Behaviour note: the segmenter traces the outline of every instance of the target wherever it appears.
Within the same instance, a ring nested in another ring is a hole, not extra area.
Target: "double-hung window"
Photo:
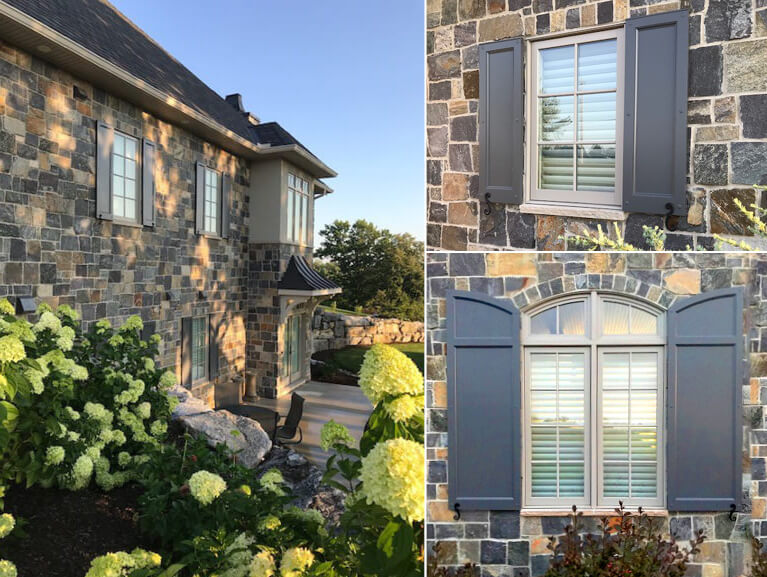
[[[612,508],[622,501],[626,504],[660,508],[665,503],[663,454],[664,358],[663,318],[658,311],[644,304],[596,292],[569,298],[533,311],[523,321],[524,408],[523,412],[525,507],[568,507],[574,504],[584,507]]]
[[[194,317],[192,320],[192,335],[191,358],[192,382],[194,383],[207,380],[208,376],[208,317]]]
[[[532,43],[532,87],[529,156],[531,163],[530,201],[616,206],[620,205],[620,166],[621,146],[618,120],[622,118],[622,29],[601,32]]]
[[[291,243],[306,245],[310,245],[312,236],[310,212],[312,207],[310,192],[310,184],[307,180],[292,173],[288,173],[287,210],[286,231],[287,229],[287,241]]]
[[[204,194],[204,232],[212,234],[219,234],[219,216],[221,200],[220,195],[221,188],[220,183],[220,175],[218,172],[206,167],[205,169]]]
[[[115,130],[111,156],[111,181],[113,216],[117,218],[132,221],[137,221],[139,213],[139,183],[140,179],[139,168],[138,143],[137,139]]]

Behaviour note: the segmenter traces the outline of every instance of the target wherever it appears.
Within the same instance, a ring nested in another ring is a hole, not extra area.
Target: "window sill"
[[[629,214],[619,209],[597,207],[586,207],[564,206],[549,204],[526,203],[519,206],[520,213],[527,214],[534,214],[548,216],[559,216],[601,220],[624,221]]]
[[[135,228],[144,228],[143,224],[136,221],[127,220],[119,218],[113,218],[112,220],[113,224]]]
[[[525,517],[557,517],[568,516],[572,514],[572,508],[552,509],[546,509],[524,508],[520,512],[520,516]],[[597,509],[593,508],[579,508],[577,513],[582,513],[584,517],[608,517],[617,516],[614,509],[610,508]],[[643,512],[652,517],[669,517],[668,511],[664,509],[659,509],[643,508]],[[636,515],[638,507],[627,507],[626,510],[632,513],[632,515]]]
[[[223,239],[223,237],[216,233],[206,232],[200,232],[199,231],[198,236],[203,237],[210,239]]]

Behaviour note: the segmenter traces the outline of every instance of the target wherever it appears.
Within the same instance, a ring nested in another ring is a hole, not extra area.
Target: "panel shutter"
[[[197,162],[196,167],[195,200],[195,232],[199,235],[203,233],[204,221],[204,202],[205,180],[205,168],[203,164]]]
[[[111,185],[111,156],[114,139],[114,130],[110,127],[102,122],[97,122],[96,149],[96,215],[98,219],[113,220],[112,210]]]
[[[228,238],[229,234],[229,230],[231,209],[230,203],[231,189],[231,176],[227,173],[222,174],[221,217],[221,234],[222,238]]]
[[[682,215],[687,213],[686,195],[688,44],[688,12],[684,10],[628,19],[625,26],[625,74],[623,154],[623,210],[653,214],[667,214],[669,202],[674,214]]]
[[[520,410],[521,402],[520,347],[520,314],[510,301],[495,299],[476,292],[448,291],[447,296],[447,322],[448,438],[448,490],[450,506],[468,510],[518,510],[521,503],[521,460]]]
[[[193,319],[190,317],[181,319],[181,373],[182,385],[190,389],[192,382],[192,325]]]
[[[147,139],[143,139],[142,150],[142,217],[143,225],[152,227],[155,226],[155,179],[154,175],[155,167],[155,153],[156,147],[154,143]]]
[[[742,419],[743,332],[742,325],[742,293],[740,289],[723,289],[685,299],[675,304],[668,312],[668,398],[667,402],[668,430],[667,460],[668,466],[668,510],[673,511],[725,511],[741,503]]]
[[[513,39],[480,45],[479,129],[480,143],[480,190],[482,198],[494,202],[521,204],[523,200],[523,84],[522,38]]]

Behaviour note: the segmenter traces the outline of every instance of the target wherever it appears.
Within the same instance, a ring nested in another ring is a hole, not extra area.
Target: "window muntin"
[[[614,206],[620,205],[620,179],[615,176],[619,173],[620,127],[618,121],[621,117],[622,63],[618,55],[622,53],[622,30],[614,30],[538,42],[532,45],[532,57],[531,134],[530,157],[532,165],[529,200],[535,201]]]
[[[219,218],[220,196],[221,189],[220,186],[220,174],[217,172],[206,167],[204,170],[205,174],[204,191],[203,226],[205,232],[212,234],[219,234]]]
[[[136,222],[139,213],[138,206],[138,140],[120,132],[114,131],[114,137],[111,158],[112,177],[111,184],[113,214],[115,218],[120,218]]]
[[[287,217],[286,226],[288,242],[305,245],[311,244],[312,231],[310,229],[310,213],[311,207],[310,200],[310,185],[308,181],[292,173],[288,173]]]
[[[208,342],[207,317],[196,317],[192,319],[192,344],[191,351],[192,357],[191,361],[192,373],[192,381],[196,382],[207,379],[208,373]]]
[[[565,297],[536,308],[523,317],[524,373],[524,452],[525,507],[569,507],[574,504],[587,507],[612,508],[621,500],[628,504],[660,508],[664,499],[663,434],[664,380],[663,365],[663,316],[651,306],[619,296],[595,292]],[[584,318],[579,331],[560,330],[563,318]],[[575,310],[575,304],[581,312],[576,315],[563,315],[562,310]],[[628,332],[604,328],[626,326]]]

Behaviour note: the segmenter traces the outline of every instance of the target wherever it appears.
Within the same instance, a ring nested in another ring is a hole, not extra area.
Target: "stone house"
[[[596,531],[600,519],[622,500],[632,510],[641,505],[683,542],[700,528],[708,536],[688,574],[704,577],[744,575],[751,555],[750,536],[767,538],[764,405],[766,401],[767,261],[764,255],[685,253],[452,253],[428,255],[427,337],[427,547],[440,542],[439,563],[450,568],[469,562],[480,564],[482,575],[541,576],[549,564],[548,535],[562,534],[572,504],[585,513],[583,530]]]
[[[612,233],[616,225],[628,241],[646,249],[642,225],[666,229],[668,250],[714,246],[712,234],[751,236],[747,220],[733,202],[762,205],[764,194],[753,186],[767,183],[767,6],[759,0],[427,0],[427,145],[428,247],[447,250],[564,249],[567,236],[601,227]]]
[[[276,122],[263,123],[243,107],[241,95],[219,96],[106,1],[97,0],[37,1],[9,0],[0,3],[0,294],[14,298],[32,297],[38,302],[74,305],[86,324],[105,318],[119,325],[128,315],[141,315],[147,333],[161,335],[161,365],[176,368],[180,382],[211,404],[225,394],[274,397],[285,394],[309,378],[312,311],[323,297],[341,290],[311,269],[314,202],[332,191],[322,180],[337,174]]]

